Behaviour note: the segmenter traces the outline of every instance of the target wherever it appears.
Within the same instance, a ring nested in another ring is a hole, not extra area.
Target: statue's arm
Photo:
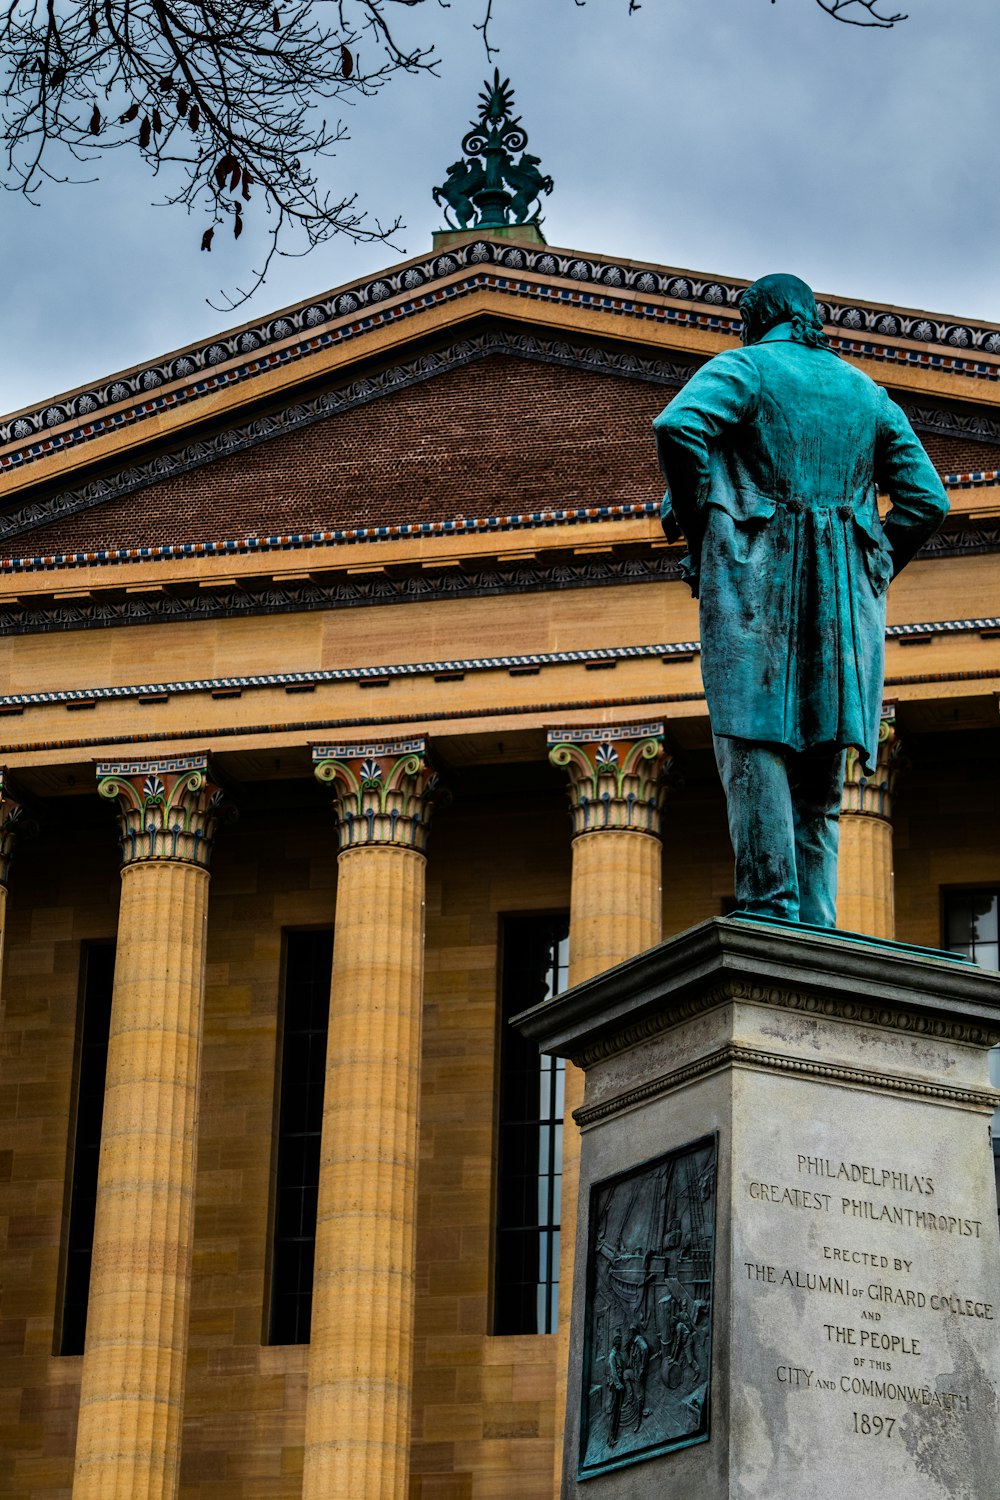
[[[693,376],[653,423],[660,466],[668,487],[661,518],[666,529],[671,513],[690,543],[695,546],[702,530],[702,512],[711,488],[710,452],[728,430],[742,423],[756,411],[760,396],[760,378],[754,362],[741,351],[729,351],[712,359]]]
[[[949,509],[948,498],[938,474],[903,411],[882,391],[876,443],[876,461],[875,476],[879,489],[889,495],[892,506],[883,524],[892,553],[894,577],[899,572],[940,525]]]

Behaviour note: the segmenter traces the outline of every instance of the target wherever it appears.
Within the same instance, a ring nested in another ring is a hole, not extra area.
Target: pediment
[[[189,543],[374,528],[594,504],[649,502],[661,493],[649,424],[695,365],[494,327],[322,390],[302,400],[231,425],[75,486],[12,501],[0,518],[0,554],[10,557],[35,558]]]
[[[645,503],[658,489],[647,422],[699,362],[733,342],[739,327],[738,299],[745,282],[471,236],[467,240],[53,401],[0,422],[0,556],[23,557],[342,527],[393,525],[416,514],[435,520],[565,504],[618,502],[641,492]],[[898,388],[937,465],[945,473],[1000,467],[1000,425],[994,395],[1000,367],[1000,329],[899,309],[822,298],[820,306],[835,349]],[[452,424],[451,456],[428,482],[426,418],[440,419],[442,402]],[[474,372],[506,359],[509,369],[549,370],[546,378],[500,380],[491,396]],[[481,436],[470,445],[452,440],[468,428]],[[302,481],[307,455],[314,479]]]

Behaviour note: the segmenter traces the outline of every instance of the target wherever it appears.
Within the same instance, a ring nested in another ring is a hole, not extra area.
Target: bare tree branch
[[[494,0],[485,0],[485,8],[482,23],[474,23],[474,29],[481,32],[488,62],[492,61],[493,57],[499,54],[499,48],[492,46],[489,40],[489,27],[493,18],[493,6]]]
[[[47,183],[94,181],[96,163],[115,150],[136,151],[165,186],[164,202],[198,214],[201,250],[210,251],[216,232],[230,230],[238,239],[251,216],[268,218],[266,256],[248,291],[240,290],[229,311],[257,290],[276,254],[301,254],[340,233],[358,241],[391,241],[400,224],[370,221],[356,191],[329,190],[325,163],[349,137],[339,110],[378,93],[399,73],[434,73],[439,65],[433,45],[409,45],[399,32],[402,17],[435,0],[0,0],[0,136],[7,160],[0,171],[2,185],[36,202]],[[906,17],[884,9],[887,0],[816,0],[832,18],[853,25],[891,27]],[[498,53],[491,36],[495,0],[478,0],[482,40],[488,60]],[[627,0],[627,14],[638,12],[641,0]]]
[[[211,250],[214,234],[227,228],[238,238],[252,213],[269,217],[267,260],[243,300],[256,289],[276,253],[293,253],[288,244],[311,248],[340,233],[357,240],[389,240],[400,225],[369,221],[355,192],[337,193],[323,186],[321,158],[332,156],[348,136],[344,123],[326,113],[378,93],[398,72],[434,72],[438,63],[432,46],[405,46],[394,27],[394,15],[425,0],[9,0],[0,12],[2,135],[6,158],[3,185],[36,201],[44,183],[90,180],[93,165],[113,150],[134,149],[168,186],[163,201],[203,215],[198,233],[203,250]]]
[[[862,27],[876,27],[887,29],[909,18],[906,13],[884,14],[880,8],[880,0],[816,0],[820,7],[835,19],[844,23]]]

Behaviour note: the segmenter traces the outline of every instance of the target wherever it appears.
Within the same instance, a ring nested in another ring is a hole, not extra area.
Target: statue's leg
[[[729,827],[735,855],[736,904],[740,910],[792,920],[800,920],[792,804],[784,751],[773,746],[725,736],[713,736],[716,758],[726,795]]]
[[[831,928],[836,926],[837,869],[840,813],[844,773],[845,751],[825,746],[794,756],[789,767],[795,834],[795,853],[800,902],[800,920],[804,923]]]

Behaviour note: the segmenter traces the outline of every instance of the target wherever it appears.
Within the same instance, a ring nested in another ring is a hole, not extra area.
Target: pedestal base
[[[932,954],[761,924],[716,919],[658,947],[518,1019],[544,1050],[569,1057],[586,1070],[580,1193],[562,1496],[623,1500],[821,1500],[862,1489],[884,1500],[982,1500],[995,1492],[1000,1465],[1000,1248],[989,1124],[996,1097],[987,1084],[986,1050],[1000,1037],[1000,977]]]

